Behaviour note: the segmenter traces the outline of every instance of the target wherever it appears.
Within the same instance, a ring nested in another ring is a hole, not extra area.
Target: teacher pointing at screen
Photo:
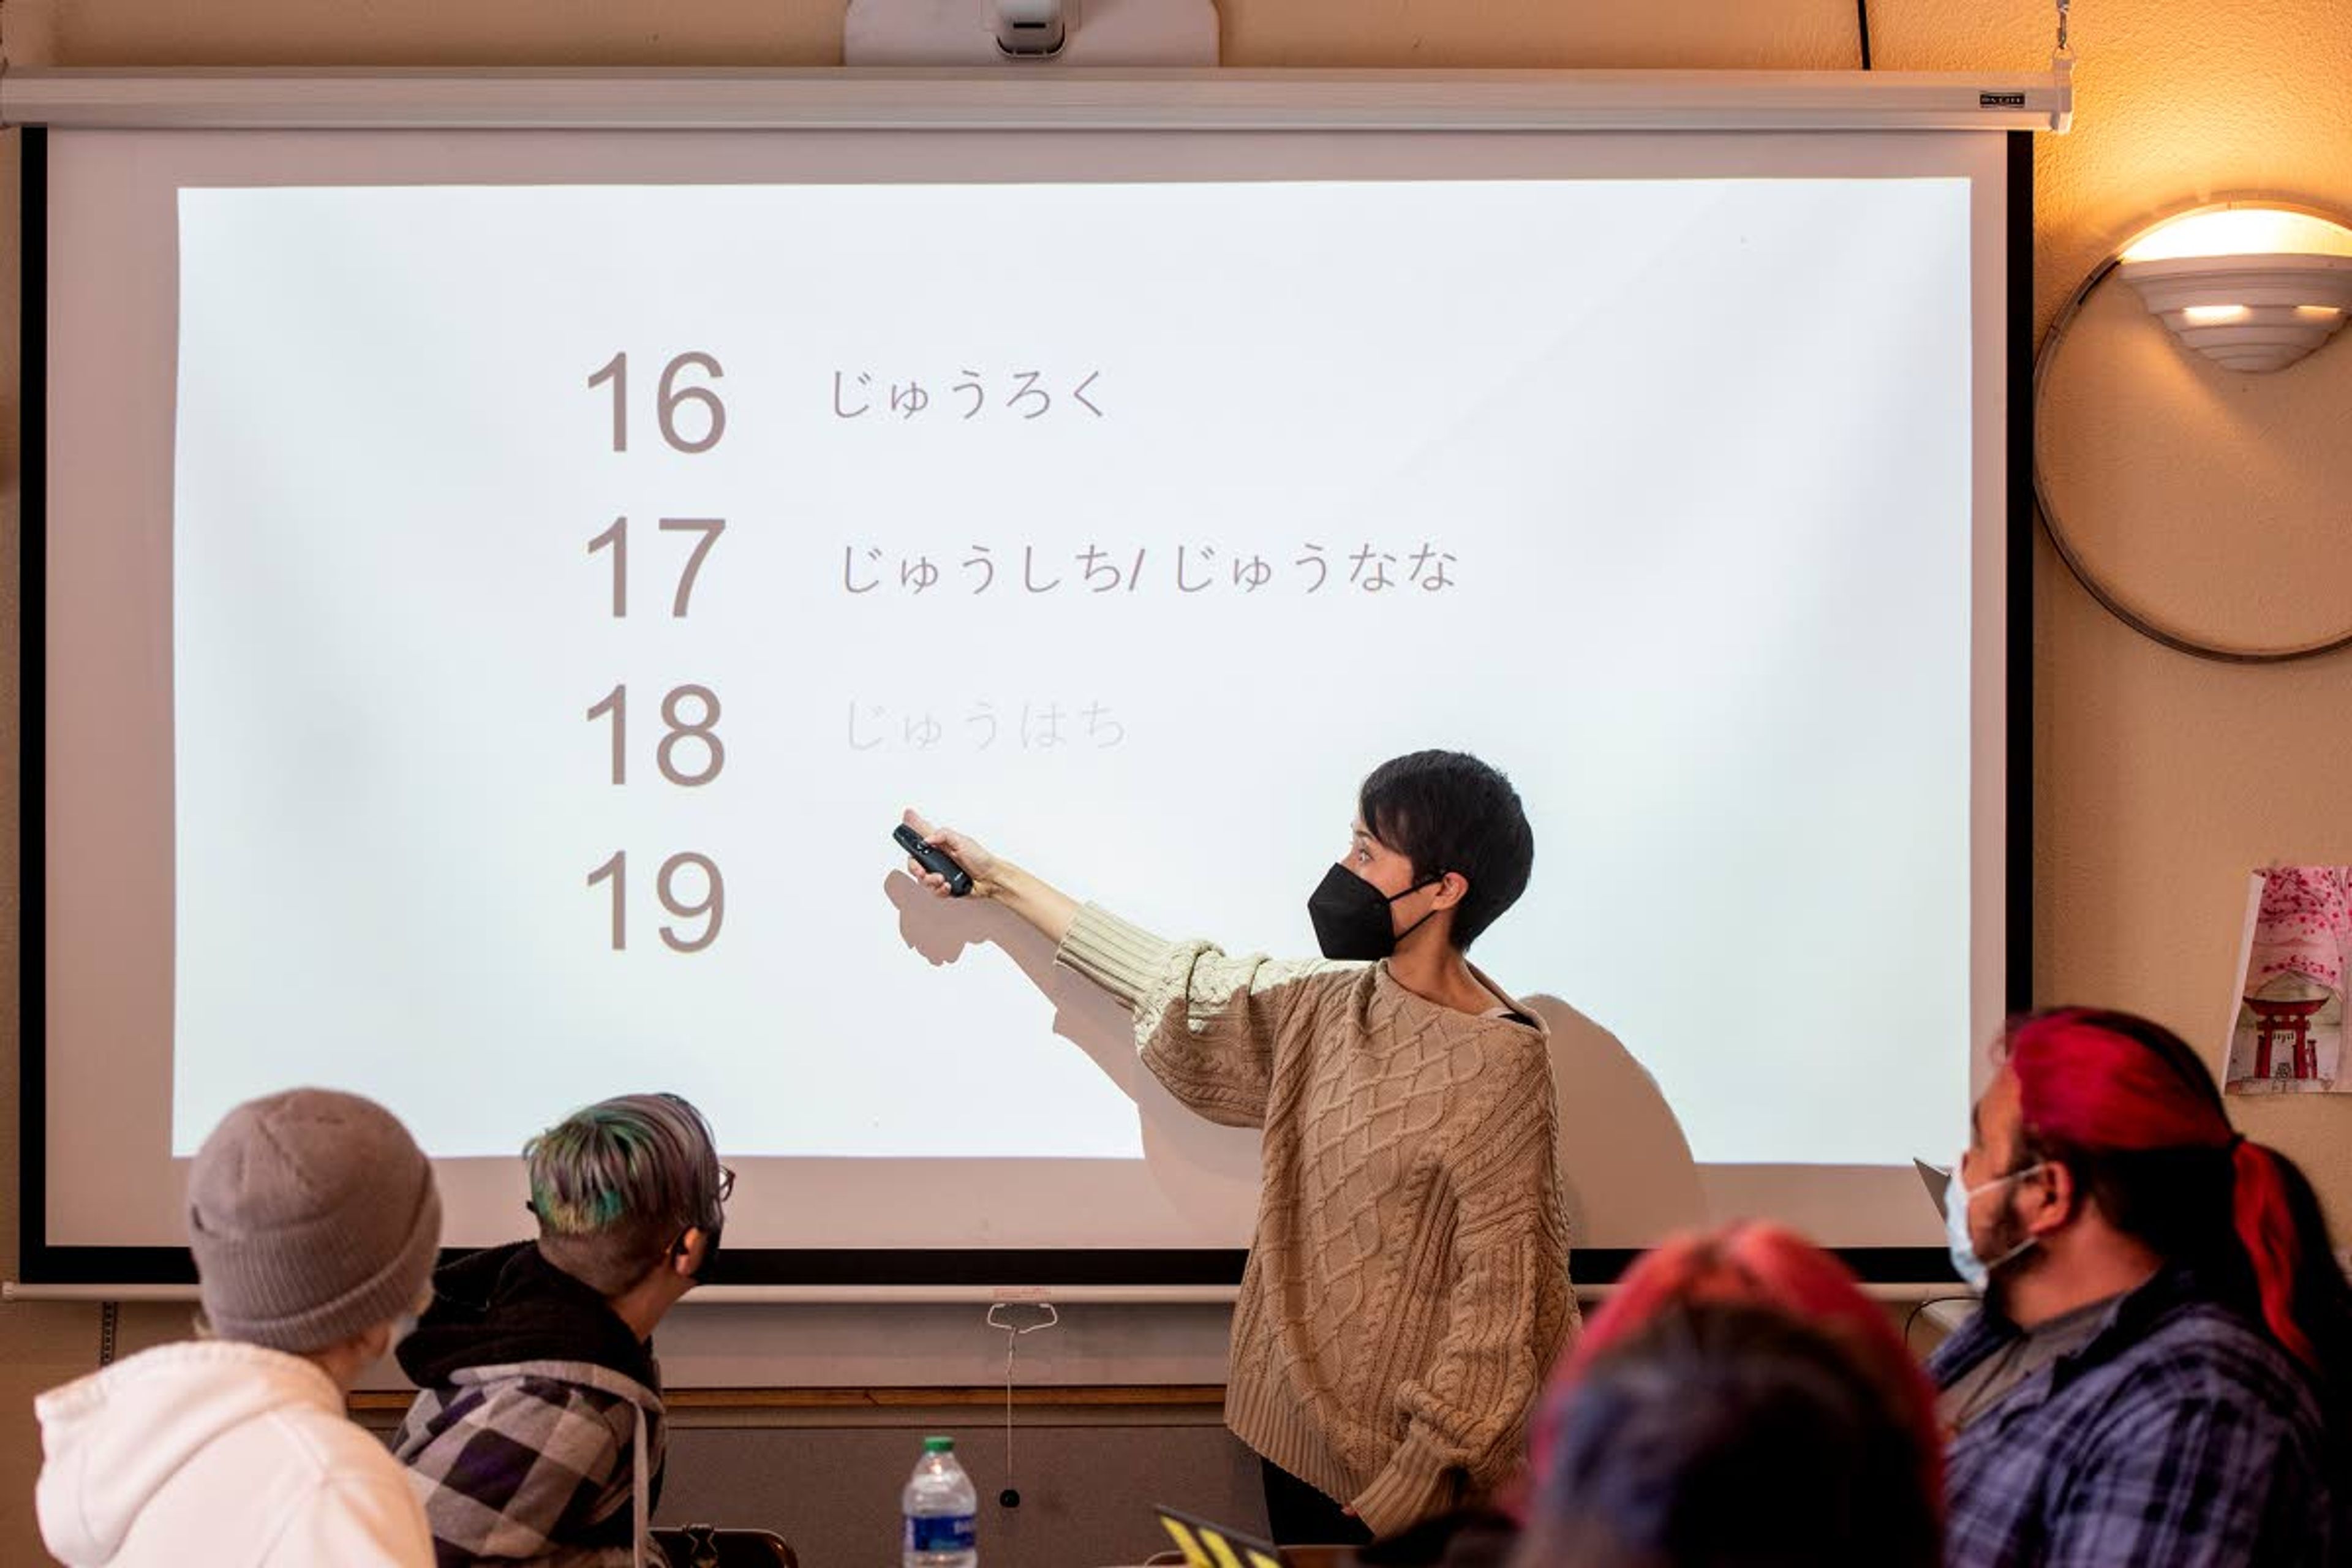
[[[1323,960],[1232,956],[1202,941],[1170,942],[1068,896],[966,835],[908,814],[907,826],[961,866],[971,895],[1002,903],[1058,944],[1057,958],[1130,1007],[1141,1059],[1178,1100],[1212,1121],[1263,1128],[1262,1196],[1233,1325],[1225,1422],[1265,1462],[1268,1513],[1280,1543],[1344,1542],[1390,1534],[1493,1492],[1524,1460],[1526,1421],[1540,1384],[1575,1324],[1547,1035],[1543,1024],[1466,960],[1465,950],[1526,889],[1534,850],[1519,796],[1501,773],[1465,753],[1425,750],[1383,763],[1362,783],[1347,852],[1307,900]],[[909,870],[944,898],[952,879],[917,861]]]

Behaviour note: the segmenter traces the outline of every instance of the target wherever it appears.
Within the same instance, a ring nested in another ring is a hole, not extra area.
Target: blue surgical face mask
[[[1988,1289],[1992,1272],[2021,1256],[2036,1243],[2031,1236],[1996,1258],[1987,1261],[1978,1258],[1969,1227],[1969,1207],[1977,1195],[2004,1186],[2043,1168],[2042,1162],[2001,1175],[1971,1189],[1961,1179],[1962,1162],[1956,1161],[1944,1195],[1948,1252],[1956,1271],[1972,1292],[1981,1296]]]

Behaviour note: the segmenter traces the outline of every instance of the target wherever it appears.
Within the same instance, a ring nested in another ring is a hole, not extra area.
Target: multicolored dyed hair
[[[678,1096],[664,1093],[619,1096],[581,1109],[529,1142],[524,1148],[532,1211],[540,1220],[540,1248],[551,1262],[608,1297],[627,1289],[672,1252],[685,1230],[697,1227],[715,1236],[723,1220],[724,1177],[709,1124],[696,1107]]]
[[[1627,1273],[1562,1362],[1532,1431],[1531,1473],[1545,1476],[1577,1386],[1593,1364],[1661,1319],[1704,1305],[1751,1307],[1780,1313],[1817,1332],[1839,1349],[1876,1390],[1889,1418],[1904,1436],[1924,1497],[1941,1498],[1941,1435],[1934,1413],[1935,1393],[1883,1305],[1869,1299],[1843,1263],[1792,1231],[1767,1222],[1739,1222],[1710,1233],[1674,1237],[1645,1254]]]
[[[1918,1452],[1923,1437],[1847,1345],[1783,1307],[1751,1299],[1669,1297],[1577,1367],[1555,1410],[1553,1431],[1512,1568],[1783,1568],[1790,1564],[1870,1564],[1874,1568],[1937,1568],[1943,1557],[1938,1504]]]

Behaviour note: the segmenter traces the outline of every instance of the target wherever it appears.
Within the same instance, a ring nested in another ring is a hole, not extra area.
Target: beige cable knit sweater
[[[1375,1535],[1388,1535],[1496,1488],[1523,1463],[1529,1409],[1578,1317],[1568,1273],[1568,1233],[1555,1146],[1557,1109],[1543,1028],[1444,1008],[1403,989],[1382,963],[1284,963],[1228,955],[1201,942],[1170,943],[1090,905],[1080,912],[1056,956],[1132,1007],[1141,1059],[1180,1101],[1214,1121],[1264,1128],[1263,1187],[1257,1225],[1233,1325],[1226,1425],[1255,1452],[1354,1508]]]

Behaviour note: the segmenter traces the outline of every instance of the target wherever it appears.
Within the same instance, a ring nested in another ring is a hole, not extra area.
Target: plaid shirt
[[[2264,1332],[2175,1270],[2119,1300],[2088,1344],[2030,1377],[1950,1441],[1947,1561],[1954,1568],[2096,1568],[2145,1564],[2170,1568],[2296,1568],[2330,1563],[2331,1519],[2321,1415],[2311,1388],[2296,1365]],[[1943,1345],[1929,1364],[1938,1387],[1948,1387],[2021,1332],[1988,1308]]]
[[[488,1562],[533,1563],[543,1568],[629,1568],[651,1502],[640,1493],[639,1463],[649,1475],[660,1470],[666,1436],[659,1394],[616,1372],[585,1363],[541,1362],[461,1370],[448,1384],[419,1392],[394,1443],[430,1521],[439,1568]],[[649,1542],[641,1543],[648,1563],[664,1561]]]

